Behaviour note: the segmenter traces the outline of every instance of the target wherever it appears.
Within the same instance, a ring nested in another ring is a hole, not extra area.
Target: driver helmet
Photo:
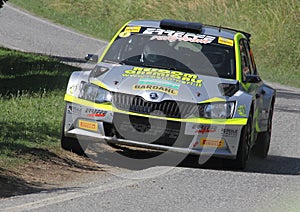
[[[149,41],[145,46],[143,52],[143,59],[147,61],[147,62],[156,63],[163,59],[165,54],[163,53],[166,52],[166,45],[164,42],[160,41]]]

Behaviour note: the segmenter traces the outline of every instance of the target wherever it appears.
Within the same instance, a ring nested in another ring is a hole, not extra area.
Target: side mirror
[[[85,60],[89,63],[96,63],[94,64],[98,63],[99,58],[98,55],[92,54],[87,54],[85,58]]]
[[[247,83],[258,83],[262,81],[259,75],[247,75],[245,81]]]

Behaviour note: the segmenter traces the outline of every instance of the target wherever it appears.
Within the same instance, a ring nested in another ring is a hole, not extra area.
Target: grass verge
[[[76,29],[92,36],[108,40],[112,37],[119,27],[129,20],[136,19],[158,19],[169,18],[201,22],[209,24],[220,25],[235,28],[252,33],[252,44],[257,65],[262,76],[265,80],[273,81],[292,86],[300,87],[300,62],[299,58],[300,52],[300,39],[298,35],[300,31],[300,2],[296,0],[266,1],[248,0],[250,1],[220,0],[205,1],[203,0],[178,0],[174,1],[168,0],[165,1],[155,0],[133,1],[129,0],[123,1],[113,0],[107,1],[79,0],[75,1],[65,0],[45,0],[41,1],[31,0],[9,0],[13,3],[34,13],[52,20],[56,22]]]
[[[63,98],[68,78],[72,71],[76,70],[76,68],[63,64],[56,60],[48,57],[34,54],[29,54],[3,48],[0,48],[0,114],[1,112],[0,121],[1,130],[0,137],[0,167],[3,169],[10,169],[21,165],[33,159],[33,155],[27,154],[31,149],[40,148],[44,148],[54,152],[58,152],[60,148],[59,142],[61,122],[63,114],[64,104]]]

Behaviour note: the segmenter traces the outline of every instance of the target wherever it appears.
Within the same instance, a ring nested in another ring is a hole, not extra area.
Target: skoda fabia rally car
[[[66,106],[64,117],[61,144],[63,148],[83,155],[88,142],[92,141],[131,146],[167,151],[224,158],[233,168],[244,168],[249,157],[251,148],[255,146],[256,152],[260,157],[266,157],[269,149],[275,96],[275,90],[263,83],[259,75],[250,46],[250,34],[232,29],[181,21],[165,19],[160,21],[149,21],[145,20],[128,22],[119,30],[102,55],[93,70],[73,72],[70,78],[65,96]]]

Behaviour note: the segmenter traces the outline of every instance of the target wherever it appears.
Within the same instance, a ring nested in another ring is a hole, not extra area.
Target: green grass
[[[28,156],[32,149],[37,148],[43,148],[58,152],[60,147],[59,142],[62,117],[63,117],[64,103],[63,98],[69,76],[76,68],[63,64],[56,60],[45,56],[31,54],[0,48],[0,114],[0,126],[1,130],[0,135],[0,167],[5,168],[9,168],[17,166],[32,160],[32,157]]]
[[[190,21],[194,21],[235,28],[252,33],[252,45],[259,71],[263,78],[272,81],[293,86],[300,87],[300,62],[299,58],[300,52],[299,42],[300,24],[300,2],[297,0],[276,0],[272,1],[258,0],[241,1],[231,0],[213,0],[209,1],[199,0],[167,0],[163,1],[159,0],[136,0],[138,1],[126,0],[122,1],[114,0],[107,1],[103,0],[96,1],[90,0],[25,0],[9,0],[21,7],[59,23],[68,26],[95,37],[109,40],[117,30],[120,27],[129,20],[136,19],[155,19],[170,18]]]

